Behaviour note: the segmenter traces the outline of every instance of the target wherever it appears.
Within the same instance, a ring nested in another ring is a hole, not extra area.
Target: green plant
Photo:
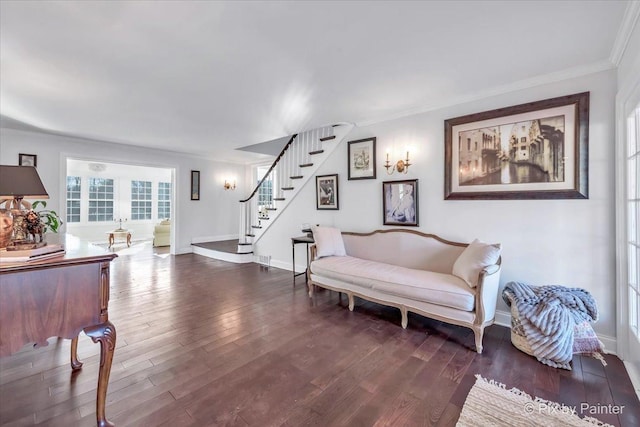
[[[55,211],[51,210],[41,210],[36,212],[41,219],[44,226],[43,232],[52,231],[50,232],[57,233],[60,226],[62,226],[63,222],[60,217]],[[32,203],[32,208],[34,211],[40,205],[42,205],[42,208],[46,208],[47,204],[45,201],[36,201]]]

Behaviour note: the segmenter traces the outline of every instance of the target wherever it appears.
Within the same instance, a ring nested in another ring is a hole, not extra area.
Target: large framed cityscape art
[[[588,154],[589,92],[585,92],[493,110],[445,120],[445,200],[466,199],[588,199]]]

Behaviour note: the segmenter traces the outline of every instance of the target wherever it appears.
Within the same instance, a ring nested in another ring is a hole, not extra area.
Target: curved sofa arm
[[[475,323],[479,325],[494,319],[496,310],[499,290],[499,284],[501,268],[501,264],[496,264],[484,268],[480,273],[477,287],[476,288],[476,318]]]

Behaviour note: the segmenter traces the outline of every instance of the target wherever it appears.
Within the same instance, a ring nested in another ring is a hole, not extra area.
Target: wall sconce
[[[406,160],[399,159],[393,166],[389,160],[389,152],[386,153],[386,161],[384,165],[386,169],[387,174],[391,175],[395,171],[406,174],[410,165],[409,155],[409,151],[407,151],[406,156]]]
[[[232,184],[226,180],[225,181],[223,186],[225,190],[235,190],[236,186],[236,182],[234,179],[233,184]]]

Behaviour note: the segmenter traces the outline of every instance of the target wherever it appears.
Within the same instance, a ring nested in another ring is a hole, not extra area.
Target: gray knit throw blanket
[[[570,364],[573,354],[574,328],[576,324],[586,320],[591,321],[596,321],[598,317],[596,302],[588,291],[578,288],[568,288],[560,286],[547,286],[533,287],[523,283],[515,282],[508,282],[505,287],[502,294],[503,300],[510,306],[512,302],[509,293],[515,302],[526,337],[534,355],[541,363],[551,366],[571,370]]]

